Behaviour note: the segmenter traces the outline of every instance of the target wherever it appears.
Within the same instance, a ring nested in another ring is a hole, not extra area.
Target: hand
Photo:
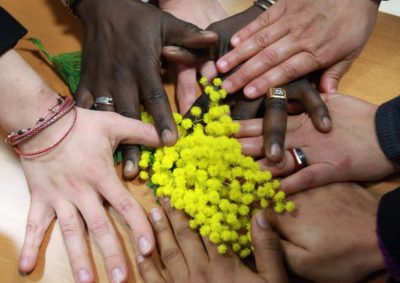
[[[244,92],[247,97],[252,98],[258,97],[267,92],[269,88],[284,84],[319,69],[325,68],[320,85],[321,91],[330,93],[336,91],[340,79],[360,53],[373,29],[377,16],[380,0],[347,0],[338,2],[333,0],[319,0],[315,1],[303,0],[280,0],[251,23],[233,36],[231,42],[235,49],[217,61],[217,71],[225,73],[244,63],[241,67],[225,80],[223,85],[231,94],[244,87]]]
[[[290,200],[296,202],[296,213],[279,215],[272,212],[266,214],[267,220],[271,225],[285,240],[281,240],[286,260],[289,268],[298,275],[314,282],[358,282],[363,278],[374,272],[385,268],[383,257],[379,249],[377,237],[375,232],[376,228],[377,199],[358,185],[349,183],[337,183],[293,195]]]
[[[231,114],[233,118],[239,120],[255,118],[261,107],[265,114],[264,118],[265,152],[267,159],[271,162],[277,163],[282,160],[284,151],[283,152],[285,138],[287,113],[292,113],[294,108],[298,111],[298,107],[293,107],[293,101],[297,106],[302,105],[301,109],[309,113],[316,128],[320,131],[325,133],[331,131],[331,124],[329,112],[319,94],[311,83],[311,75],[307,78],[293,82],[283,86],[287,93],[289,108],[287,103],[280,99],[267,99],[263,104],[263,98],[251,100],[243,96],[243,92],[239,91],[229,96],[225,102],[231,104]],[[234,33],[253,19],[263,11],[258,6],[253,6],[245,11],[221,21],[212,24],[208,29],[214,31],[219,35],[219,39],[217,47],[214,55],[218,58],[226,53],[230,50],[229,40]],[[199,102],[204,103],[203,98]]]
[[[278,283],[289,282],[283,265],[280,242],[278,237],[270,228],[264,217],[259,213],[252,218],[252,237],[257,271],[254,272],[247,268],[233,252],[229,251],[224,255],[219,254],[215,245],[204,238],[202,240],[197,233],[188,227],[188,221],[184,213],[173,209],[169,205],[168,201],[163,201],[161,206],[165,209],[166,215],[158,208],[153,208],[150,213],[150,217],[156,236],[162,260],[170,276],[170,280],[165,280],[150,257],[146,258],[142,256],[137,257],[139,269],[146,283],[159,282],[227,282],[231,283],[238,282],[271,282]]]
[[[263,161],[264,168],[271,171],[274,176],[281,176],[285,177],[281,182],[281,189],[288,193],[294,193],[308,188],[339,181],[367,181],[380,179],[395,172],[400,169],[387,159],[380,148],[375,131],[375,115],[377,106],[350,96],[339,94],[323,94],[332,118],[333,129],[329,134],[323,134],[315,130],[309,116],[301,115],[289,117],[286,136],[284,159],[279,165],[266,165]],[[263,156],[262,120],[241,121],[241,130],[237,135],[241,140],[243,152],[248,155],[255,156]],[[299,147],[304,151],[309,165],[298,172],[294,172],[295,164],[294,160],[288,149]]]
[[[102,251],[111,282],[125,282],[128,274],[125,257],[116,232],[102,204],[103,198],[108,201],[123,218],[132,230],[133,238],[141,254],[146,255],[152,252],[154,245],[154,238],[151,226],[142,208],[120,181],[115,171],[112,156],[114,150],[119,143],[127,143],[144,144],[150,146],[159,146],[160,142],[156,131],[154,127],[136,120],[125,118],[115,113],[90,111],[78,108],[78,116],[76,124],[68,137],[54,150],[42,156],[28,159],[22,158],[22,164],[31,193],[31,205],[28,217],[25,238],[21,253],[20,269],[25,272],[31,271],[36,266],[40,246],[51,221],[57,216],[75,277],[76,282],[93,282],[95,277],[84,235],[86,226]],[[33,139],[22,146],[25,151],[32,151],[41,141],[48,145],[55,136],[59,136],[58,131],[63,132],[65,127],[69,125],[69,114]]]
[[[92,106],[96,97],[113,97],[115,104],[115,111],[129,118],[140,119],[140,103],[142,102],[149,113],[154,117],[155,125],[164,145],[171,145],[175,143],[178,136],[168,100],[160,78],[160,59],[163,46],[176,46],[171,49],[188,48],[197,55],[203,54],[208,59],[209,52],[207,47],[215,43],[217,37],[214,33],[201,31],[193,25],[183,22],[151,5],[140,1],[122,0],[117,1],[109,0],[100,1],[94,0],[84,0],[77,5],[77,13],[83,23],[85,35],[83,51],[83,59],[81,80],[77,95],[78,105],[88,108]],[[138,171],[138,163],[140,156],[140,149],[130,146],[124,148],[124,177],[133,178]],[[113,108],[107,107],[100,110],[113,110]],[[187,64],[195,62],[191,61]]]
[[[205,0],[201,1],[181,0],[159,0],[159,6],[162,11],[168,12],[177,18],[184,21],[189,22],[203,29],[207,28],[212,23],[224,19],[227,15],[223,8],[217,0]],[[197,98],[197,89],[196,66],[187,66],[180,64],[176,64],[177,78],[176,93],[179,109],[179,111],[183,114],[187,112]],[[216,77],[217,73],[214,61],[210,61],[200,65],[200,73],[210,79]],[[195,14],[191,12],[195,10]]]

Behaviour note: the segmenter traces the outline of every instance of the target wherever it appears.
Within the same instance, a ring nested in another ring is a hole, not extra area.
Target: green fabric
[[[34,45],[44,54],[48,61],[50,61],[60,75],[69,87],[74,95],[75,94],[80,81],[81,65],[81,57],[82,53],[80,51],[65,53],[54,55],[50,54],[46,49],[40,40],[36,38],[30,38]]]

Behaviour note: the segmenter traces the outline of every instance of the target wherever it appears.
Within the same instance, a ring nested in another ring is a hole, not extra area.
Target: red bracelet
[[[47,153],[56,147],[61,144],[61,143],[69,134],[72,130],[76,122],[77,118],[77,111],[76,107],[72,107],[74,113],[72,122],[71,122],[70,126],[67,131],[64,135],[60,137],[60,139],[51,145],[47,147],[37,151],[31,152],[23,152],[23,151],[19,149],[18,145],[14,145],[14,149],[18,155],[25,157],[32,157],[46,153]],[[69,111],[68,109],[62,116],[65,116]]]
[[[43,117],[37,120],[36,125],[32,128],[24,129],[18,130],[20,131],[10,133],[7,137],[5,141],[11,145],[15,146],[34,137],[46,128],[57,121],[67,113],[74,107],[75,103],[72,99],[59,97],[57,99],[57,105],[49,109],[49,112]]]

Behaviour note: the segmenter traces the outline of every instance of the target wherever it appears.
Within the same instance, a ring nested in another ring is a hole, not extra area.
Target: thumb
[[[159,136],[154,126],[154,125],[142,122],[142,121],[135,119],[128,118],[116,113],[110,112],[104,112],[100,113],[103,117],[103,124],[107,127],[107,131],[110,135],[110,136],[115,138],[117,143],[126,144],[140,144],[151,147],[157,147],[161,146],[161,141]]]
[[[346,59],[344,60],[339,62],[325,70],[321,78],[320,85],[320,89],[322,92],[331,93],[337,92],[340,80],[350,67],[353,61],[354,60]]]
[[[271,228],[264,215],[263,210],[254,215],[252,219],[252,231],[251,229],[252,242],[254,246],[254,254],[256,263],[256,267],[261,277],[262,277],[268,282],[274,282],[279,283],[288,282],[287,274],[286,273],[283,262],[283,253],[280,238]]]

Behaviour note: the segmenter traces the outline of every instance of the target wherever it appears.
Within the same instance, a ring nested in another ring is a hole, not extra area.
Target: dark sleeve
[[[382,150],[388,159],[400,165],[400,96],[399,96],[383,104],[378,108],[375,119],[376,130],[379,143]]]
[[[378,243],[385,260],[385,263],[391,275],[398,280],[400,280],[400,188],[395,190],[384,195],[381,200],[379,205],[377,219],[377,225]]]
[[[19,39],[23,37],[28,31],[18,22],[5,10],[0,6],[0,56],[8,50],[15,46]]]

